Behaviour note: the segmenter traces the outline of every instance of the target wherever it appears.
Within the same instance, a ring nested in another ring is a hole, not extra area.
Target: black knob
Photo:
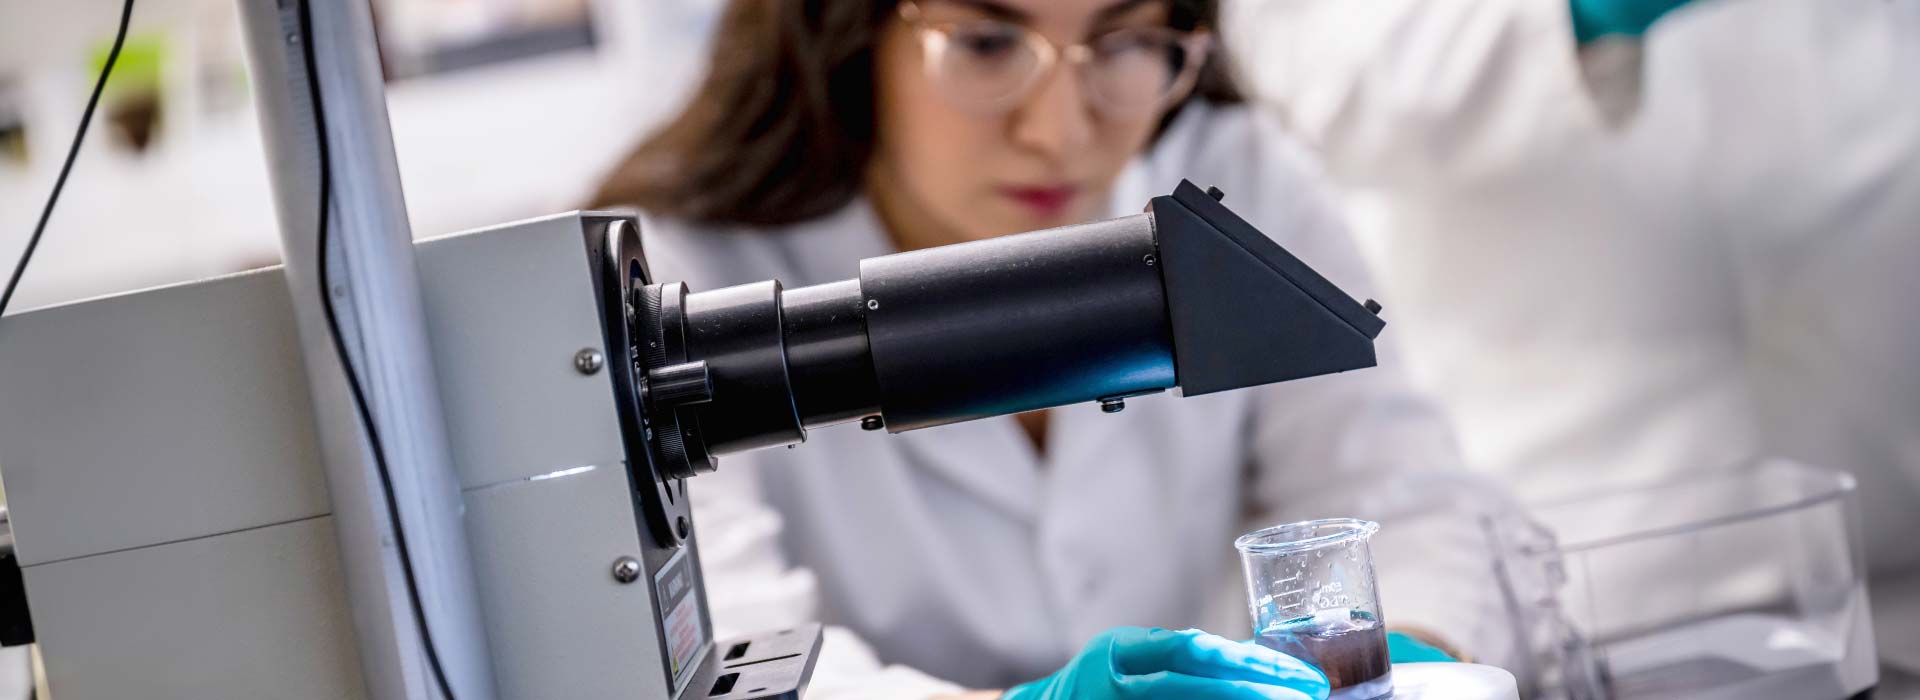
[[[672,406],[703,403],[713,400],[713,387],[707,364],[702,360],[657,368],[648,372],[648,384],[652,400],[658,404]]]

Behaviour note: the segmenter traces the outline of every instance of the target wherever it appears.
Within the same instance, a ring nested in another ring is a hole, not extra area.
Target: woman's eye
[[[1019,33],[1002,29],[976,29],[955,31],[953,38],[955,45],[973,55],[984,58],[991,58],[1003,56],[1012,52],[1020,46],[1021,41]]]
[[[1109,33],[1095,40],[1092,47],[1096,55],[1105,58],[1121,57],[1132,54],[1156,56],[1165,54],[1174,42],[1171,38],[1160,32],[1135,30],[1122,30]]]

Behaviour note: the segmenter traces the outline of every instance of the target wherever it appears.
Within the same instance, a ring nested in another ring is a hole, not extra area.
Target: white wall
[[[596,7],[601,44],[598,49],[390,84],[389,108],[414,234],[421,237],[578,207],[602,174],[650,127],[675,111],[705,66],[707,38],[719,0],[604,0]],[[13,304],[15,310],[214,275],[278,262],[278,241],[257,126],[249,97],[229,111],[208,113],[196,104],[203,96],[191,75],[196,56],[241,52],[234,0],[138,0],[133,31],[168,35],[165,83],[170,100],[159,140],[143,155],[112,145],[99,113],[38,254]],[[112,37],[119,0],[6,0],[0,3],[0,75],[24,76],[31,159],[26,167],[0,161],[0,264],[10,273],[49,191],[94,79],[87,55]]]

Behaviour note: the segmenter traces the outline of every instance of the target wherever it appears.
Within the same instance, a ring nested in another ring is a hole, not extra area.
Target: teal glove
[[[1196,630],[1176,631],[1122,627],[1108,630],[1094,637],[1075,658],[1049,677],[1009,689],[1002,700],[1151,700],[1155,699],[1210,700],[1325,700],[1330,689],[1322,672],[1292,657],[1255,644],[1236,642]]]
[[[1685,4],[1690,0],[1570,0],[1574,32],[1578,41],[1584,44],[1605,35],[1641,36],[1659,19],[1668,12]]]
[[[1400,632],[1389,632],[1388,639],[1390,662],[1395,664],[1404,663],[1435,662],[1456,662],[1457,660],[1438,648]]]

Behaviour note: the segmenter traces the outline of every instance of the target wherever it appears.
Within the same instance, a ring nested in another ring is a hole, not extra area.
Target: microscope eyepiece
[[[802,441],[808,428],[853,421],[897,432],[1092,400],[1119,407],[1119,399],[1173,388],[1192,395],[1372,366],[1372,341],[1383,327],[1375,304],[1357,302],[1191,183],[1183,183],[1173,195],[1155,198],[1144,214],[862,260],[859,278],[787,290],[774,280],[694,293],[677,283],[645,285],[629,319],[633,335],[653,343],[635,364],[642,414],[658,436],[652,447],[663,478],[681,478],[712,469],[714,456]]]

